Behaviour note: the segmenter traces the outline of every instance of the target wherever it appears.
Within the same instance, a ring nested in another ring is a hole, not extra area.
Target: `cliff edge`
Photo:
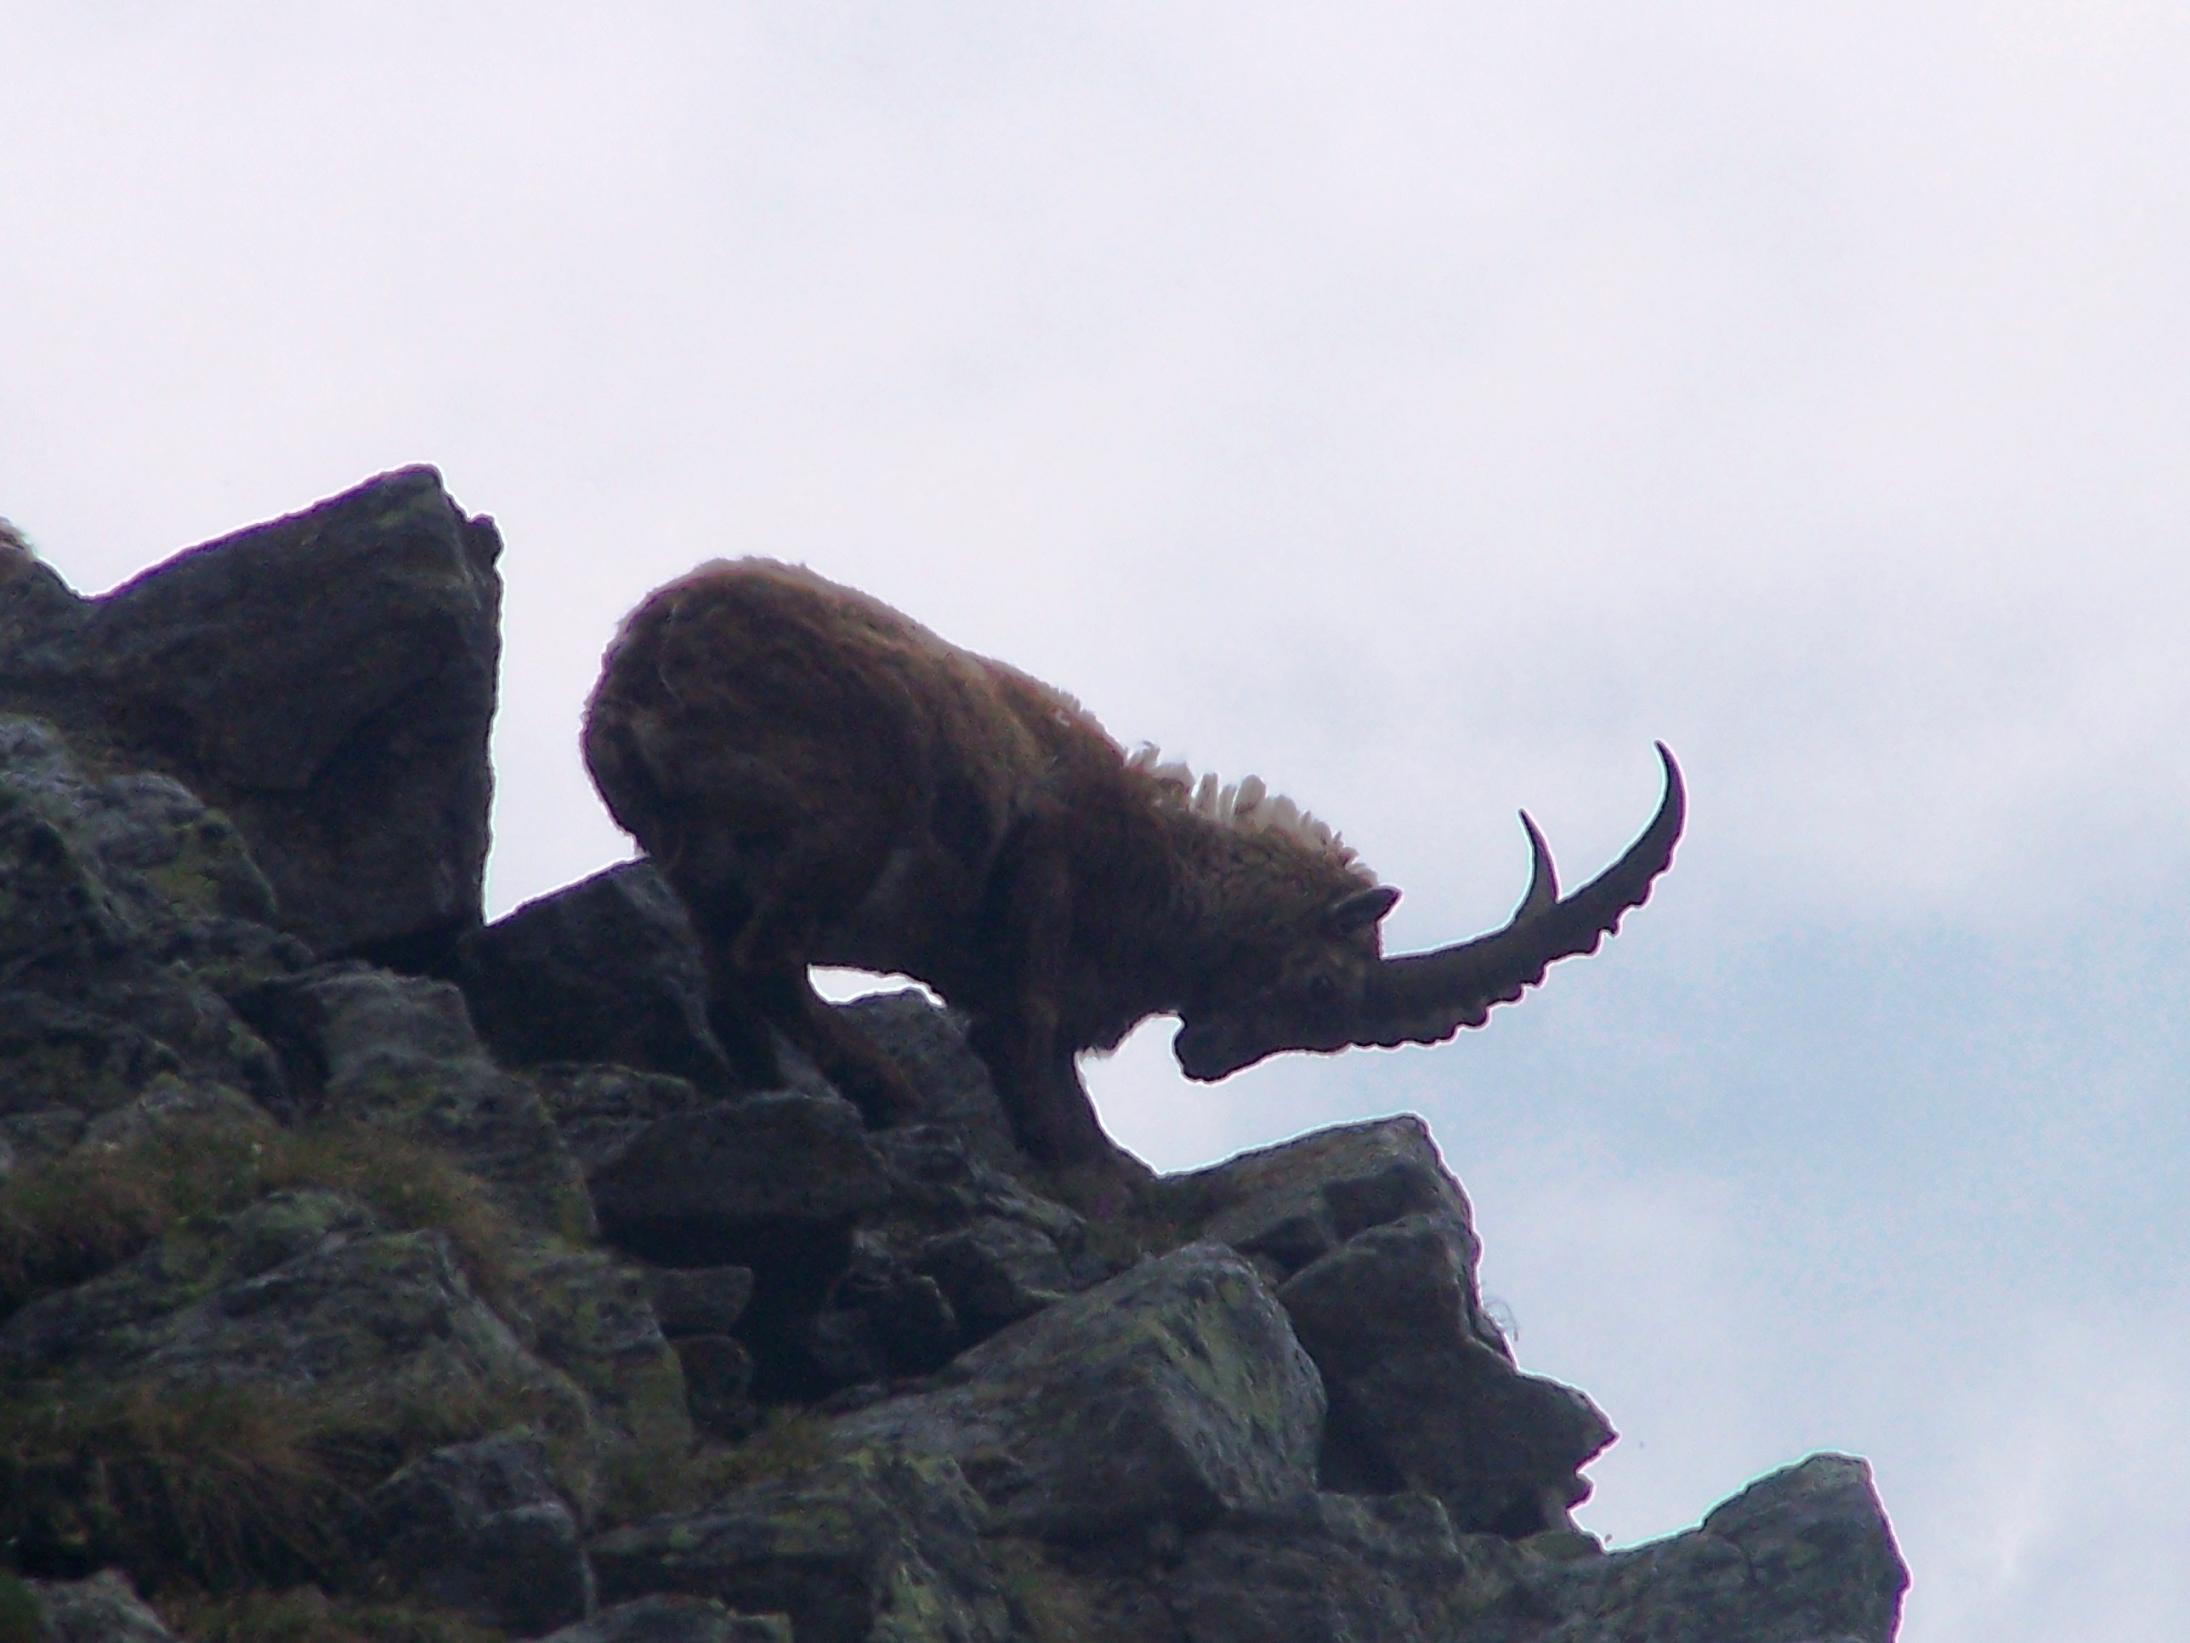
[[[1343,1126],[1152,1184],[1129,1215],[1090,1221],[1046,1189],[952,1016],[911,992],[850,1005],[918,1085],[920,1121],[878,1130],[816,1077],[743,1088],[708,1030],[698,955],[678,904],[640,861],[481,923],[499,611],[499,536],[417,467],[182,555],[101,599],[83,599],[11,535],[0,535],[0,1548],[0,1639],[282,1639],[1051,1643],[1603,1643],[1631,1639],[1890,1640],[1908,1578],[1862,1460],[1817,1454],[1753,1484],[1678,1537],[1609,1553],[1569,1517],[1613,1428],[1585,1394],[1526,1371],[1481,1301],[1471,1206],[1415,1119]]]

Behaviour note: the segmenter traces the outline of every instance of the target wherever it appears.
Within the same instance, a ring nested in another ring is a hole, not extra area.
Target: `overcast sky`
[[[576,715],[614,621],[652,585],[719,553],[798,558],[1078,693],[1120,737],[1273,783],[1336,823],[1405,898],[1388,927],[1401,947],[1453,940],[1502,918],[1526,877],[1525,803],[1576,880],[1618,850],[1655,803],[1654,736],[1682,755],[1694,812],[1675,870],[1614,943],[1452,1047],[1271,1062],[1213,1089],[1181,1086],[1161,1022],[1088,1074],[1109,1127],[1155,1164],[1184,1167],[1333,1121],[1420,1109],[1478,1207],[1486,1287],[1517,1324],[1524,1364],[1587,1389],[1622,1429],[1583,1521],[1618,1542],[1680,1529],[1754,1476],[1823,1446],[1869,1455],[1916,1580],[1903,1635],[1920,1643],[2180,1637],[2190,1616],[2181,1471],[2190,1409],[2189,762],[2190,323],[2190,14],[2177,4],[1200,6],[0,4],[9,137],[0,148],[0,506],[78,588],[98,592],[178,549],[422,459],[506,534],[507,626],[491,900],[498,913],[624,855],[578,764]]]

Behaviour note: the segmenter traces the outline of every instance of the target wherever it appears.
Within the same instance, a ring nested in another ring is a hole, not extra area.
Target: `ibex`
[[[812,992],[809,965],[840,965],[913,975],[963,1011],[1028,1152],[1055,1165],[1087,1164],[1110,1154],[1074,1065],[1080,1051],[1109,1049],[1152,1013],[1181,1017],[1173,1051],[1188,1078],[1213,1082],[1279,1051],[1440,1042],[1539,981],[1554,959],[1593,951],[1668,867],[1685,815],[1679,769],[1661,743],[1665,794],[1650,826],[1602,876],[1562,900],[1545,840],[1525,814],[1533,880],[1514,918],[1498,932],[1434,951],[1384,959],[1378,925],[1397,900],[1330,829],[1251,778],[1229,787],[1121,748],[1074,699],[1005,665],[957,648],[883,603],[795,565],[717,560],[652,594],[621,625],[586,713],[584,756],[612,814],[644,846],[691,912],[708,954],[711,1016],[732,1055],[755,1080],[780,1080],[772,1025],[878,1120],[914,1110],[910,1086],[884,1055]]]

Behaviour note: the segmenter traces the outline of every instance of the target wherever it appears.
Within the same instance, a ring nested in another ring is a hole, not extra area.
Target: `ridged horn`
[[[1607,870],[1571,895],[1559,897],[1555,869],[1543,835],[1524,811],[1521,818],[1530,840],[1533,870],[1528,890],[1512,918],[1501,929],[1454,946],[1385,960],[1368,990],[1358,1031],[1350,1035],[1356,1044],[1435,1043],[1484,1022],[1493,1006],[1517,1000],[1558,959],[1592,952],[1617,929],[1623,915],[1646,901],[1654,880],[1668,868],[1685,821],[1685,791],[1679,767],[1663,742],[1655,744],[1664,768],[1664,796],[1649,826]]]

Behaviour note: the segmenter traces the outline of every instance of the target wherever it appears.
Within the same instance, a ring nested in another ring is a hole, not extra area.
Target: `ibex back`
[[[1661,744],[1665,795],[1650,826],[1599,879],[1561,899],[1543,838],[1523,814],[1535,860],[1531,886],[1513,920],[1498,932],[1437,951],[1384,959],[1378,925],[1397,899],[1329,829],[1251,779],[1223,789],[1143,752],[1130,758],[1072,698],[1005,665],[958,649],[882,603],[796,566],[748,560],[711,563],[649,596],[621,627],[587,711],[585,758],[613,814],[647,850],[690,910],[707,951],[712,1021],[746,1074],[759,1082],[781,1077],[771,1027],[811,1054],[827,1076],[879,1121],[912,1113],[916,1098],[889,1060],[812,992],[809,965],[842,965],[914,975],[962,1010],[1027,1150],[1053,1164],[1091,1163],[1109,1152],[1074,1066],[1079,1051],[1109,1049],[1152,1013],[1182,1018],[1173,1050],[1189,1078],[1214,1081],[1279,1051],[1438,1042],[1521,994],[1556,959],[1593,950],[1669,864],[1685,810],[1678,768]]]

